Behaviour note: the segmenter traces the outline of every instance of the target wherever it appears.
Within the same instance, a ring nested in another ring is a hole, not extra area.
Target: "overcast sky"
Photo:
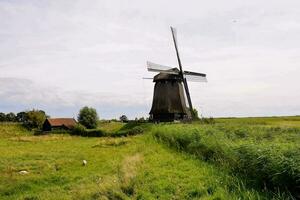
[[[180,55],[185,70],[207,73],[208,83],[189,83],[193,105],[205,116],[250,116],[295,115],[300,113],[300,0],[267,1],[257,0],[246,1],[242,0],[212,0],[208,1],[200,0],[189,1],[159,0],[144,1],[138,0],[25,0],[0,0],[0,112],[17,112],[28,109],[37,108],[45,110],[52,117],[76,117],[79,109],[85,105],[95,107],[101,118],[114,118],[126,113],[130,118],[148,116],[151,106],[154,85],[151,80],[143,80],[142,77],[153,77],[155,73],[146,72],[146,60],[177,67],[176,57],[170,31],[170,25],[177,28]]]

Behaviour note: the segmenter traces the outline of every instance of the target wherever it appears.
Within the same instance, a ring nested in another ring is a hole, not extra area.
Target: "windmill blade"
[[[171,27],[172,35],[174,40],[174,44],[175,42],[177,46],[177,32],[176,28],[175,28],[171,26],[170,29]]]
[[[206,74],[194,72],[186,71],[184,71],[184,77],[185,77],[187,81],[196,82],[207,82],[206,75]]]
[[[184,71],[184,77],[185,77],[187,81],[196,82],[207,82],[206,75],[206,74],[194,72],[186,71]]]
[[[181,74],[182,76],[183,74],[182,66],[181,62],[178,49],[177,42],[177,32],[175,28],[174,27],[170,27],[171,29],[172,36],[176,52],[177,59],[179,67]]]
[[[185,77],[187,81],[194,82],[207,82],[207,78],[205,77],[200,76],[188,75],[184,75],[184,77]]]
[[[153,80],[153,78],[144,77],[141,79]]]
[[[171,67],[162,65],[154,63],[153,62],[147,61],[147,69],[150,70],[169,70],[173,68]]]
[[[185,76],[186,75],[190,75],[197,76],[206,77],[206,74],[202,73],[188,71],[184,71]]]
[[[171,74],[178,74],[178,71],[177,73],[176,68],[173,68],[171,67],[158,64],[157,64],[147,61],[147,67],[148,71],[155,72],[161,72]]]
[[[189,91],[189,90],[186,78],[185,79],[184,75],[181,62],[178,49],[177,42],[177,32],[175,28],[171,27],[170,27],[171,29],[173,40],[176,52],[177,59],[180,71],[180,74],[183,80],[185,92],[186,92],[186,97],[187,97],[190,111],[192,114],[193,108],[191,98]]]

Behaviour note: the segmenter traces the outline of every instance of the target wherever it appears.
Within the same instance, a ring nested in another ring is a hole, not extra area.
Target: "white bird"
[[[87,165],[87,161],[85,160],[82,161],[84,167],[85,166]]]
[[[25,175],[29,173],[28,171],[24,170],[17,172],[22,175]]]

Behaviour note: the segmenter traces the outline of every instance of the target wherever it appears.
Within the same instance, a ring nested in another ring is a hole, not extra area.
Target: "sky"
[[[76,117],[80,108],[84,106],[95,107],[101,119],[118,118],[122,113],[133,119],[137,117],[147,117],[151,107],[154,83],[142,77],[152,77],[156,74],[148,72],[146,68],[146,61],[177,67],[177,61],[169,26],[176,26],[180,56],[184,69],[207,74],[208,83],[189,82],[190,92],[194,107],[205,117],[276,116],[283,115],[300,115],[300,0],[294,0],[254,0],[250,1],[234,0],[212,0],[208,1],[200,0],[179,1],[175,0],[88,0],[0,0],[0,112],[17,112],[34,108],[45,110],[51,117]]]

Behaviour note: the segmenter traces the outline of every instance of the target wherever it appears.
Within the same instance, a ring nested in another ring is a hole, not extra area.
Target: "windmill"
[[[207,82],[206,78],[206,74],[188,71],[183,70],[178,50],[176,29],[171,26],[171,31],[176,53],[179,69],[175,67],[170,67],[154,63],[147,61],[147,67],[148,71],[153,72],[160,72],[153,78],[153,82],[155,82],[154,92],[152,106],[150,113],[150,117],[155,121],[173,121],[178,119],[191,118],[191,114],[193,110],[193,108],[189,90],[187,81],[200,82]],[[187,109],[185,100],[186,98],[189,106]]]

